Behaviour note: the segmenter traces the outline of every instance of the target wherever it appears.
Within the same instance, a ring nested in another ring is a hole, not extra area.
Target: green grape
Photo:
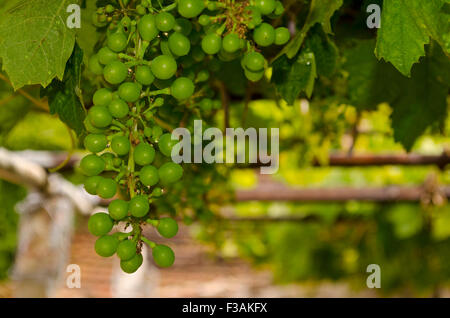
[[[156,15],[155,20],[156,26],[160,31],[165,32],[171,31],[175,24],[175,19],[173,15],[167,12],[161,12]]]
[[[112,100],[112,94],[110,90],[106,88],[102,88],[98,90],[94,93],[93,100],[94,105],[99,106],[108,106],[108,105]]]
[[[130,240],[125,240],[120,242],[117,248],[117,255],[122,261],[126,261],[130,260],[136,256],[137,254],[137,248],[136,243]]]
[[[152,128],[148,127],[145,127],[143,133],[144,131],[144,136],[148,138],[150,138],[152,134]]]
[[[103,68],[101,64],[99,63],[98,56],[96,55],[92,55],[88,62],[89,70],[93,73],[97,75],[102,75],[103,73]]]
[[[159,197],[163,194],[163,190],[161,188],[157,187],[155,188],[154,188],[151,194],[151,195],[155,197]]]
[[[84,187],[87,192],[92,195],[96,195],[97,193],[97,188],[98,184],[102,178],[101,176],[95,175],[97,176],[93,176],[89,177],[85,180]]]
[[[112,179],[107,178],[103,178],[103,179],[99,181],[97,188],[97,195],[104,199],[108,199],[113,198],[117,191],[117,183]]]
[[[128,154],[130,150],[131,145],[129,139],[125,136],[116,136],[112,139],[111,144],[111,148],[117,155],[122,156]]]
[[[168,43],[170,49],[172,53],[178,56],[184,56],[188,54],[190,50],[190,42],[188,38],[182,34],[177,32],[174,32],[169,36]]]
[[[184,77],[178,77],[173,83],[171,87],[171,95],[177,99],[179,100],[183,100],[188,98],[191,97],[194,92],[195,87],[194,86],[193,82],[188,78]]]
[[[163,184],[169,184],[173,183],[177,181],[182,178],[183,172],[183,168],[178,164],[171,162],[167,162],[160,167],[158,172],[159,176],[160,179]]]
[[[90,216],[88,223],[88,229],[91,234],[95,236],[102,236],[108,234],[111,230],[113,226],[113,222],[109,215],[106,213],[100,212],[102,213],[96,213]]]
[[[240,39],[238,35],[234,33],[230,33],[224,37],[222,44],[223,48],[226,52],[231,53],[235,52],[240,49]]]
[[[88,116],[91,123],[94,127],[103,128],[104,128],[110,125],[112,121],[112,117],[107,108],[103,106],[94,106],[89,109]]]
[[[260,71],[256,71],[256,72],[245,69],[244,71],[245,75],[250,81],[255,82],[259,81],[263,76],[264,74],[264,70]]]
[[[210,11],[215,11],[217,10],[217,6],[216,2],[209,2],[207,6],[207,9]]]
[[[288,29],[284,27],[280,27],[275,29],[275,42],[273,42],[277,45],[283,45],[287,43],[290,39],[290,33]]]
[[[115,157],[113,160],[113,166],[116,167],[116,168],[121,166],[123,161],[122,160],[121,158]]]
[[[177,140],[173,140],[171,139],[172,135],[168,133],[166,133],[161,136],[158,141],[158,145],[159,149],[163,155],[164,155],[170,158],[173,147],[179,142]]]
[[[159,244],[154,247],[152,252],[153,258],[156,264],[161,267],[169,267],[173,265],[175,258],[174,252],[173,252],[171,248],[165,245],[164,245]]]
[[[155,17],[152,15],[145,15],[139,20],[138,25],[138,30],[142,38],[143,39],[147,41],[151,41],[156,38],[159,32],[158,27],[157,29],[156,24]]]
[[[142,142],[138,144],[134,150],[134,162],[142,166],[148,165],[152,163],[155,157],[155,149],[150,145]]]
[[[104,160],[105,164],[105,169],[106,171],[114,169],[113,168],[113,160],[115,157],[112,153],[106,152],[102,154],[101,157]]]
[[[258,52],[251,52],[247,54],[246,54],[243,61],[244,63],[245,68],[249,70],[254,72],[258,72],[264,69],[265,61],[263,55]]]
[[[105,164],[103,160],[99,157],[93,154],[91,154],[84,157],[83,158],[80,163],[80,167],[84,174],[88,176],[94,176],[99,174],[104,171],[105,167]]]
[[[163,134],[163,131],[161,127],[159,126],[154,126],[152,129],[152,136],[153,140],[158,141],[160,136]]]
[[[114,52],[121,52],[126,48],[127,44],[127,38],[124,34],[120,33],[115,33],[108,36],[107,43],[108,47]]]
[[[284,8],[283,3],[282,5],[281,1],[276,1],[274,12],[275,17],[276,16],[279,16],[283,14],[285,9]]]
[[[262,19],[260,10],[256,7],[251,6],[247,8],[251,14],[251,20],[248,25],[249,29],[253,29],[262,23],[263,20]]]
[[[109,48],[108,47],[104,47],[100,49],[97,54],[99,63],[106,65],[118,60],[118,54],[114,52]]]
[[[135,75],[136,80],[141,84],[145,86],[151,85],[155,79],[155,77],[152,72],[150,67],[146,65],[141,65],[136,68]]]
[[[203,111],[208,111],[212,110],[212,106],[213,106],[212,100],[208,98],[205,98],[200,101],[199,106]]]
[[[260,46],[266,47],[271,45],[274,43],[275,39],[275,31],[273,27],[269,24],[267,23],[263,23],[256,28],[255,29],[253,35],[253,37],[256,43]]]
[[[176,62],[173,57],[172,57],[165,55],[161,55],[153,59],[153,60],[151,64],[151,70],[153,74],[154,74],[156,78],[164,80],[168,79],[175,75],[175,74],[177,70],[177,66]]]
[[[106,5],[105,10],[106,13],[113,13],[115,10],[114,6],[110,5],[112,4],[107,4],[109,5]]]
[[[142,264],[143,262],[143,258],[141,254],[136,254],[132,259],[125,261],[120,261],[120,266],[123,271],[130,274],[136,272]]]
[[[145,15],[147,12],[146,8],[141,5],[137,5],[136,7],[136,11],[138,15]]]
[[[211,22],[211,17],[205,14],[202,14],[198,19],[199,24],[203,26],[206,26],[210,24]]]
[[[119,242],[117,238],[113,236],[109,235],[104,235],[97,239],[95,243],[95,250],[97,254],[103,257],[109,257],[113,255],[116,251],[118,247]]]
[[[103,151],[106,147],[108,142],[106,136],[102,134],[90,134],[85,137],[84,141],[84,145],[86,149],[93,153],[97,153]]]
[[[137,217],[143,217],[148,213],[149,209],[149,204],[147,196],[143,195],[139,195],[132,198],[129,203],[129,209],[131,213],[132,216]]]
[[[142,168],[139,173],[139,178],[142,184],[146,186],[152,186],[158,183],[159,179],[158,169],[153,166],[147,165]]]
[[[177,233],[178,231],[178,227],[177,223],[174,219],[166,217],[159,220],[159,223],[157,227],[158,232],[164,237],[166,238],[170,238],[174,237]]]
[[[182,34],[188,37],[192,30],[192,24],[189,20],[182,18],[178,18],[175,20],[175,24],[173,28],[174,31]]]
[[[208,34],[202,39],[201,46],[204,52],[211,55],[218,53],[220,51],[222,44],[222,40],[220,36],[214,33],[210,33],[212,34]]]
[[[128,214],[128,203],[125,201],[120,199],[116,199],[109,204],[108,209],[110,217],[115,220],[121,220],[127,216]]]
[[[260,11],[263,15],[268,15],[273,12],[276,6],[276,4],[275,0],[255,0],[255,5]]]
[[[178,11],[180,15],[186,18],[193,18],[197,16],[202,12],[205,7],[203,0],[180,0],[178,3]]]
[[[118,89],[120,98],[127,102],[133,103],[139,100],[141,92],[141,88],[139,84],[132,82],[125,82],[120,85],[119,90]]]
[[[115,61],[105,66],[103,73],[105,80],[109,83],[115,85],[122,83],[127,77],[128,75],[128,69],[125,64],[119,61]]]
[[[201,69],[197,74],[196,78],[196,82],[203,82],[208,80],[210,76],[210,74],[208,70],[204,69]]]
[[[111,101],[112,102],[108,105],[108,109],[112,116],[115,118],[121,119],[128,115],[129,111],[129,108],[126,102],[119,98]]]
[[[205,53],[201,47],[200,47],[197,46],[192,49],[192,57],[195,62],[199,62],[203,61],[205,57]]]
[[[106,129],[102,128],[100,128],[94,127],[90,121],[89,116],[86,116],[86,117],[83,122],[85,127],[87,131],[87,132],[91,133],[100,134],[105,133]]]

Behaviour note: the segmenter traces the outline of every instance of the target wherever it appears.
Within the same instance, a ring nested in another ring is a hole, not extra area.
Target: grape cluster
[[[263,76],[267,61],[258,48],[285,44],[290,38],[289,31],[285,27],[275,28],[265,21],[281,15],[284,10],[281,2],[273,0],[234,1],[228,0],[211,1],[203,0],[153,1],[149,0],[133,1],[120,0],[97,9],[93,21],[100,29],[106,31],[106,37],[100,44],[100,48],[89,60],[89,70],[99,76],[99,86],[93,97],[93,105],[89,110],[84,124],[88,133],[84,140],[85,148],[92,153],[81,159],[80,168],[87,177],[85,187],[87,192],[105,199],[115,198],[118,194],[127,200],[115,199],[109,204],[108,213],[99,213],[92,215],[89,221],[89,231],[98,237],[94,248],[100,256],[108,257],[117,254],[121,261],[121,268],[128,273],[136,271],[142,264],[142,244],[147,243],[151,249],[155,263],[164,268],[174,263],[174,253],[168,246],[154,243],[142,235],[143,224],[151,224],[164,237],[169,238],[175,236],[178,230],[177,222],[171,218],[160,218],[157,212],[152,209],[152,204],[167,193],[169,186],[179,182],[184,172],[182,166],[169,160],[175,142],[171,138],[171,124],[176,127],[182,125],[184,118],[177,118],[177,109],[184,108],[182,115],[191,119],[207,117],[222,106],[209,82],[213,73],[220,69],[220,63],[240,58],[246,77],[252,81],[259,81]],[[132,231],[109,234],[117,222],[124,222]],[[169,118],[171,123],[165,122],[164,118]]]

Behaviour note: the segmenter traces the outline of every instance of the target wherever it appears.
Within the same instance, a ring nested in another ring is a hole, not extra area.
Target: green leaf
[[[48,87],[41,90],[41,96],[48,96],[50,109],[50,114],[58,114],[61,120],[71,128],[79,135],[83,132],[84,128],[83,121],[85,117],[85,112],[80,100],[80,90],[81,66],[83,59],[83,52],[76,43],[73,52],[67,63],[63,81],[55,79]]]
[[[389,103],[393,102],[401,90],[400,83],[406,79],[390,64],[377,60],[373,52],[375,47],[375,40],[365,40],[359,42],[353,47],[346,50],[344,55],[345,59],[343,67],[348,73],[348,91],[350,102],[359,109],[363,110],[368,109],[375,109],[377,105],[384,102]]]
[[[315,25],[310,31],[305,41],[305,47],[310,51],[314,53],[316,65],[317,65],[317,73],[322,76],[329,77],[335,72],[337,64],[337,60],[339,56],[338,50],[334,42],[330,40],[328,36],[323,30],[322,25]]]
[[[3,60],[3,67],[12,82],[14,89],[33,84],[39,84],[45,87],[56,77],[62,80],[66,63],[73,49],[75,38],[75,31],[65,26],[68,15],[66,11],[68,5],[78,1],[72,0],[16,0],[16,5],[0,15],[0,56]]]
[[[449,81],[444,82],[442,74],[450,75],[450,61],[445,56],[439,46],[434,43],[431,49],[431,53],[426,58],[422,58],[421,62],[413,67],[411,79],[406,79],[402,84],[402,92],[392,105],[393,109],[392,118],[392,122],[395,140],[401,142],[407,150],[411,149],[416,139],[425,132],[428,127],[434,124],[442,125],[445,121],[447,114],[447,96],[450,85]]]
[[[295,59],[288,59],[285,55],[276,60],[273,65],[273,69],[272,82],[276,85],[277,90],[290,106],[303,90],[309,98],[313,91],[315,79],[317,75],[315,58],[313,53],[305,50],[300,52]]]
[[[309,30],[317,23],[321,24],[326,33],[332,33],[330,22],[330,20],[336,10],[340,8],[343,4],[343,0],[312,0],[310,6],[310,10],[307,18],[305,23],[300,31],[296,35],[283,49],[274,60],[279,59],[282,55],[286,54],[289,59],[295,57],[300,49]]]
[[[409,76],[413,64],[418,62],[420,58],[425,55],[424,45],[430,43],[430,38],[434,39],[444,47],[443,31],[449,32],[449,17],[441,9],[444,4],[445,0],[385,0],[381,20],[381,27],[378,34],[376,53],[377,57],[392,63],[402,74]]]

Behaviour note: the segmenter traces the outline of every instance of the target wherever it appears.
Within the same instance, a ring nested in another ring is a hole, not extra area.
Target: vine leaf
[[[276,60],[273,65],[273,69],[272,82],[275,83],[277,90],[290,106],[291,105],[303,90],[309,98],[312,94],[313,90],[316,77],[317,77],[316,64],[315,58],[313,53],[305,50],[300,52],[295,59],[291,60],[284,56]]]
[[[278,59],[284,54],[291,59],[295,57],[300,49],[302,45],[309,30],[317,23],[321,24],[326,33],[332,33],[331,27],[330,20],[336,10],[338,10],[343,5],[343,0],[311,0],[309,13],[305,23],[301,30],[295,36],[283,49],[277,56],[274,60]]]
[[[76,43],[72,54],[67,63],[64,75],[63,81],[56,80],[55,78],[47,88],[41,88],[41,97],[46,96],[48,97],[51,114],[58,114],[61,120],[71,128],[79,135],[83,132],[84,128],[83,121],[85,117],[85,112],[81,103],[79,95],[80,87],[79,87],[81,75],[81,67],[83,59],[83,52]]]
[[[13,86],[16,90],[26,85],[39,84],[45,87],[56,77],[62,80],[66,63],[72,52],[75,41],[75,31],[66,27],[66,20],[68,16],[66,9],[69,4],[78,2],[75,0],[16,0],[16,4],[0,14],[0,57],[3,61],[3,68],[9,76]]]
[[[375,51],[378,59],[383,59],[393,64],[400,72],[406,76],[411,76],[411,68],[413,64],[418,62],[420,58],[425,55],[424,45],[430,43],[430,38],[435,40],[445,48],[445,41],[442,35],[444,31],[449,31],[449,17],[441,10],[447,0],[430,0],[426,1],[418,0],[384,0],[381,22],[381,27],[378,34],[376,50]]]

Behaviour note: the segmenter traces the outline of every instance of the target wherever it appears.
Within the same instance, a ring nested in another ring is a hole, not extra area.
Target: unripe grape
[[[109,204],[108,209],[110,217],[115,220],[121,220],[127,216],[128,212],[128,203],[125,201],[120,199],[116,199]]]
[[[103,178],[98,184],[97,189],[97,193],[100,197],[104,199],[108,199],[113,198],[117,191],[117,183],[112,179],[107,178]]]
[[[92,55],[90,58],[88,63],[89,69],[91,72],[97,75],[102,75],[103,73],[103,68],[101,64],[99,62],[98,56],[96,55]]]
[[[94,153],[97,153],[102,151],[106,148],[107,144],[107,139],[105,135],[101,134],[90,134],[85,137],[84,142],[86,149]]]
[[[128,69],[125,64],[119,61],[115,61],[105,66],[103,73],[105,80],[109,83],[114,85],[119,84],[125,80],[127,78],[128,74]]]
[[[276,6],[276,4],[275,0],[255,0],[255,6],[260,10],[263,15],[268,15],[273,12]]]
[[[168,133],[166,133],[161,136],[158,141],[158,145],[159,149],[164,156],[170,157],[171,155],[172,149],[178,142],[177,140],[173,140],[171,139],[172,135]]]
[[[207,34],[202,40],[201,46],[204,52],[211,55],[218,53],[220,51],[222,44],[222,40],[220,36],[214,33],[210,33],[212,34]]]
[[[105,164],[103,160],[99,157],[93,154],[85,156],[80,163],[80,167],[84,174],[88,176],[94,176],[99,174],[104,171],[105,167]]]
[[[152,252],[153,258],[156,264],[161,267],[169,267],[173,265],[175,258],[174,252],[173,252],[171,248],[165,245],[164,245],[159,244],[154,247]]]
[[[151,85],[155,79],[155,77],[151,71],[150,67],[146,65],[141,65],[136,68],[135,75],[136,80],[141,84],[145,86]]]
[[[107,40],[107,44],[110,49],[114,52],[121,52],[126,48],[127,44],[127,38],[124,34],[120,33],[114,33],[110,35],[109,35]]]
[[[180,15],[186,18],[193,18],[197,16],[202,12],[205,7],[203,0],[179,0],[178,5],[178,11]]]
[[[156,78],[164,80],[168,79],[175,75],[177,69],[177,65],[176,62],[173,57],[172,57],[165,55],[161,55],[157,57],[151,62],[151,70],[153,74],[154,74]]]
[[[156,15],[155,19],[156,27],[161,31],[166,32],[171,31],[175,24],[175,19],[173,15],[167,12],[161,12]]]
[[[170,49],[172,53],[178,56],[184,56],[188,54],[191,48],[189,39],[181,33],[175,32],[169,36],[168,43]]]
[[[265,61],[264,57],[258,52],[251,52],[246,54],[243,61],[245,68],[246,68],[251,71],[256,72],[260,71],[264,69]]]
[[[171,162],[167,162],[160,167],[158,173],[159,173],[159,177],[160,179],[163,184],[169,184],[173,183],[177,181],[181,178],[183,174],[183,170],[181,166],[178,164]]]
[[[139,195],[132,198],[129,203],[129,209],[131,213],[134,217],[143,217],[148,213],[149,209],[149,204],[147,196],[143,195]]]
[[[98,184],[102,178],[102,177],[97,175],[88,178],[85,180],[84,187],[87,192],[92,195],[96,195],[97,193],[97,188]]]
[[[131,146],[129,139],[125,136],[116,136],[112,139],[111,144],[111,148],[116,154],[120,156],[128,154]]]
[[[132,259],[125,261],[121,261],[120,264],[121,269],[125,272],[130,274],[136,272],[142,264],[143,262],[143,258],[141,254],[136,254]]]
[[[112,121],[112,117],[107,108],[103,106],[94,106],[89,109],[88,116],[90,121],[93,126],[100,128],[104,128],[110,125]]]
[[[192,29],[192,24],[189,20],[182,18],[178,18],[175,20],[175,24],[173,28],[174,31],[182,34],[186,36],[187,36],[191,33]]]
[[[277,45],[283,45],[287,43],[290,39],[290,33],[288,29],[284,27],[280,27],[275,29],[275,42],[273,42]]]
[[[178,77],[173,83],[171,87],[171,95],[177,99],[180,100],[186,99],[192,96],[193,93],[195,88],[193,83],[189,78],[183,77]]]
[[[113,236],[109,235],[104,235],[97,239],[95,243],[95,250],[97,254],[103,257],[108,257],[112,256],[116,252],[119,242],[117,238]]]
[[[177,233],[178,231],[178,227],[177,223],[174,219],[166,217],[159,220],[159,223],[157,227],[158,232],[164,237],[166,238],[170,238],[174,237]]]
[[[107,65],[117,60],[118,60],[118,54],[114,52],[108,47],[102,47],[97,54],[99,63],[104,64],[102,65]]]
[[[129,109],[128,104],[124,101],[122,99],[118,98],[119,99],[113,99],[109,105],[108,104],[108,109],[112,116],[116,118],[121,119],[128,115],[129,111]]]
[[[130,240],[124,240],[119,243],[117,249],[117,255],[122,261],[126,261],[130,260],[137,255],[137,248],[136,243]]]
[[[153,166],[147,165],[140,170],[139,174],[139,178],[140,182],[146,186],[152,186],[158,183],[159,179],[158,169]]]
[[[155,149],[150,145],[146,143],[141,142],[134,150],[134,162],[142,166],[148,165],[152,163],[155,157]]]
[[[269,46],[273,44],[275,40],[275,31],[273,27],[269,24],[267,23],[263,23],[256,28],[255,29],[253,35],[253,37],[256,43],[261,46],[265,47]]]
[[[90,233],[96,236],[102,236],[108,234],[111,230],[113,226],[113,222],[109,215],[106,213],[101,212],[103,213],[97,213],[90,216],[88,223],[88,229]]]
[[[240,39],[238,35],[234,33],[230,33],[224,37],[222,44],[223,48],[226,52],[232,53],[240,49]]]
[[[125,82],[120,85],[119,90],[118,89],[120,98],[127,102],[131,103],[135,102],[140,98],[141,88],[139,84],[132,82]]]
[[[110,90],[106,88],[101,88],[94,93],[93,100],[94,105],[99,106],[108,106],[109,104],[112,100],[112,94]]]
[[[142,38],[147,41],[151,41],[156,38],[159,32],[158,28],[156,27],[156,23],[154,15],[145,15],[139,20],[138,25],[138,30]]]

